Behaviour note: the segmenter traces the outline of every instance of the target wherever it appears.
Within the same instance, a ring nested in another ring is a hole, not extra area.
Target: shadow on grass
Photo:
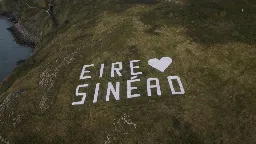
[[[180,3],[170,2],[166,2],[159,5],[155,9],[141,17],[141,20],[146,24],[148,24],[155,28],[165,25],[172,25],[183,26],[187,28],[186,34],[190,36],[195,42],[203,44],[214,44],[234,42],[240,42],[252,44],[256,44],[256,1],[252,1],[232,0],[223,1],[203,0],[188,0],[185,2]]]

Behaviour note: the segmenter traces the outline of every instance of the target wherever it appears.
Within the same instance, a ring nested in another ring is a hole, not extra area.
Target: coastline
[[[4,17],[4,18],[13,23],[13,26],[12,26],[6,29],[9,31],[10,31],[13,36],[15,41],[17,44],[26,46],[32,49],[32,55],[36,46],[39,41],[39,38],[35,36],[31,33],[21,24],[20,24],[17,13],[7,12],[0,12],[0,16]],[[2,81],[0,81],[0,90],[4,87],[8,87],[13,75],[13,72],[12,72]],[[17,61],[17,65],[15,69],[13,70],[14,72],[16,68],[27,60],[27,59],[25,60],[21,60]]]
[[[13,35],[16,42],[17,43],[21,45],[24,45],[32,48],[33,49],[34,49],[39,40],[40,39],[36,37],[31,34],[26,29],[22,24],[18,23],[17,23],[12,26],[13,27],[8,28],[8,29],[12,34]]]
[[[14,12],[0,12],[0,16],[2,16],[6,18],[8,20],[13,23],[13,26],[7,29],[12,33],[17,44],[18,44],[27,46],[33,49],[34,49],[36,45],[39,41],[40,39],[36,36],[34,35],[25,28],[19,21],[18,13]]]

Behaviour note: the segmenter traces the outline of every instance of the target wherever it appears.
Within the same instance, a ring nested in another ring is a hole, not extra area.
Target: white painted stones
[[[137,82],[141,82],[138,76],[144,74],[141,72],[139,72],[139,64],[140,60],[132,60],[131,62],[130,60],[130,65],[131,79],[128,79],[126,83],[126,90],[127,98],[130,99],[142,96],[140,94],[135,92],[138,88],[136,85]],[[180,78],[177,76],[168,76],[166,80],[168,81],[170,89],[170,93],[174,95],[186,94]],[[108,82],[107,85],[107,89],[105,93],[105,100],[108,102],[112,96],[116,101],[120,100],[120,82]],[[162,92],[161,91],[160,82],[158,78],[148,78],[145,84],[147,89],[147,95],[149,96],[156,95],[161,96]],[[148,62],[149,65],[163,73],[169,66],[172,62],[172,59],[168,57],[164,57],[159,60],[155,58],[156,59],[150,59]],[[73,104],[71,105],[81,105],[85,103],[86,99],[86,92],[80,92],[82,87],[83,88],[88,88],[89,84],[82,84],[77,86],[75,95],[79,97],[81,97],[81,101],[71,103]],[[116,63],[112,63],[111,68],[110,75],[111,73],[111,78],[117,77],[122,77],[122,73],[121,72],[123,68],[122,62],[114,62]],[[90,67],[94,67],[94,63],[89,65],[84,65],[81,72],[80,76],[80,80],[82,80],[91,79],[92,77],[90,74]],[[101,83],[97,83],[95,86],[94,97],[93,95],[93,103],[96,103],[98,99],[100,88]],[[105,64],[101,64],[100,69],[100,73],[99,78],[103,78],[104,68]],[[177,89],[174,88],[173,83],[175,81],[179,84],[179,88]],[[153,94],[151,90],[156,89],[157,94]]]

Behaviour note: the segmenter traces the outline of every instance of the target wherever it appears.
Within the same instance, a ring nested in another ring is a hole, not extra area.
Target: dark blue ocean
[[[32,51],[32,49],[28,47],[18,45],[14,40],[14,38],[10,32],[5,28],[7,28],[11,27],[13,24],[7,20],[0,16],[0,83],[8,76],[9,76],[12,71],[14,70],[17,65],[17,61],[26,59],[31,55]]]

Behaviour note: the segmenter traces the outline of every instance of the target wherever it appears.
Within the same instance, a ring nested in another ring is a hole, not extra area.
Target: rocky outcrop
[[[26,29],[19,21],[19,13],[17,12],[8,12],[4,11],[6,12],[0,12],[0,16],[1,15],[5,17],[10,21],[14,23],[14,25],[12,27],[8,28],[12,33],[15,39],[18,44],[26,45],[32,48],[34,48],[37,43],[39,42],[39,37],[34,34]]]
[[[14,23],[17,23],[19,20],[19,16],[17,12],[0,12],[0,15],[4,16],[10,21]]]
[[[11,27],[8,29],[11,31],[15,38],[17,43],[25,45],[29,45],[27,46],[34,48],[37,43],[39,42],[39,38],[36,36],[35,36],[28,31],[24,26],[19,23],[18,23],[16,24],[15,24]]]

